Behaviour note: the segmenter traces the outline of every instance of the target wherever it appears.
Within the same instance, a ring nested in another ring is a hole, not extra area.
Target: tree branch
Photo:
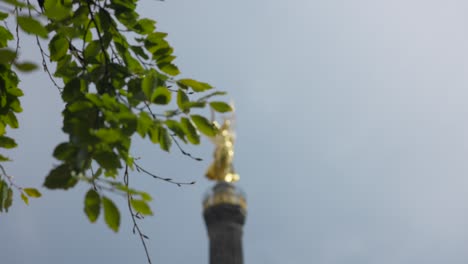
[[[133,223],[133,231],[134,235],[136,230],[137,231],[139,235],[142,244],[144,248],[147,259],[149,264],[152,264],[151,260],[145,240],[145,239],[149,238],[147,236],[143,234],[141,230],[136,221],[136,218],[140,218],[140,216],[139,215],[134,213],[132,208],[131,203],[132,196],[127,191],[127,203],[129,211],[130,212]],[[126,165],[124,175],[124,182],[126,187],[129,188],[129,180],[128,165]]]

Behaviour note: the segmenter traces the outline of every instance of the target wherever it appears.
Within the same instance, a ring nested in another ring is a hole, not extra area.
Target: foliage
[[[19,127],[16,115],[21,112],[20,98],[23,94],[19,86],[18,72],[27,72],[37,69],[37,64],[30,62],[21,62],[19,55],[20,31],[34,36],[43,59],[42,66],[51,79],[51,84],[57,88],[65,105],[63,111],[63,130],[70,139],[57,145],[52,155],[60,162],[45,178],[44,186],[50,189],[70,189],[80,182],[89,183],[91,187],[85,196],[84,212],[92,223],[102,214],[108,227],[118,232],[120,221],[119,209],[104,192],[122,194],[127,197],[132,216],[153,215],[148,203],[152,199],[149,194],[132,189],[119,173],[125,168],[125,177],[128,177],[128,169],[136,169],[159,179],[136,164],[132,152],[132,139],[137,135],[158,145],[164,151],[169,151],[174,143],[184,154],[191,156],[181,149],[178,141],[191,144],[200,144],[200,133],[213,137],[218,128],[203,115],[193,113],[194,109],[210,107],[216,112],[226,112],[231,110],[230,106],[221,101],[211,101],[213,97],[225,94],[219,91],[211,92],[214,88],[206,83],[187,78],[178,78],[180,71],[173,62],[175,58],[172,48],[166,40],[167,34],[156,30],[156,21],[140,17],[136,10],[137,0],[39,0],[40,11],[28,0],[0,0],[0,21],[16,21],[16,31],[9,29],[6,22],[0,26],[0,149],[14,148],[17,144],[13,138],[7,136],[7,130]],[[0,210],[9,208],[12,202],[12,189],[15,185],[4,170],[0,186]],[[39,197],[40,193],[35,189],[18,187],[26,204],[29,197]],[[9,161],[8,157],[0,155],[0,162]],[[161,179],[178,185],[185,184],[162,178]],[[44,51],[45,41],[49,52]]]

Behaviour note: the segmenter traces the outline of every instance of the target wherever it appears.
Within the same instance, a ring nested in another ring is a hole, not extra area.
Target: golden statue
[[[234,149],[234,145],[235,135],[231,127],[231,120],[225,119],[223,124],[220,128],[217,124],[218,129],[218,133],[212,139],[216,147],[214,153],[214,160],[208,169],[206,173],[206,177],[211,180],[229,182],[235,182],[239,180],[239,176],[234,170],[233,165]]]

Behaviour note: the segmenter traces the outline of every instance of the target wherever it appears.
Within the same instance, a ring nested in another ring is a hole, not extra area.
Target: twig
[[[180,187],[183,185],[192,185],[196,183],[195,181],[189,182],[177,182],[170,178],[166,178],[158,176],[144,169],[135,162],[134,161],[135,168],[136,166],[137,171],[141,171],[150,176],[156,179],[165,181],[176,185]]]
[[[44,70],[48,75],[50,79],[54,85],[59,91],[61,93],[62,93],[62,89],[55,81],[53,77],[48,68],[45,57],[47,56],[44,51],[41,44],[40,43],[39,38],[36,34],[36,42],[40,50],[41,55],[42,59],[42,65]],[[29,16],[32,17],[31,8],[28,8]],[[32,6],[29,0],[27,0],[28,5],[31,6]],[[34,9],[35,11],[39,13],[35,8]]]
[[[36,42],[40,50],[41,55],[42,59],[42,65],[44,70],[48,75],[50,79],[54,85],[59,91],[61,93],[62,93],[62,89],[55,81],[53,77],[48,68],[47,63],[45,57],[45,53],[40,43],[38,36],[36,36]]]
[[[87,0],[88,12],[89,10],[91,20],[94,23],[98,37],[100,43],[101,49],[102,53],[103,52],[105,59],[105,76],[108,77],[109,77],[109,70],[108,68],[110,60],[107,53],[99,27],[95,19],[94,14],[91,8],[91,0]]]
[[[21,192],[22,192],[23,188],[14,183],[13,179],[12,179],[13,177],[7,174],[6,171],[2,165],[0,165],[0,170],[4,176],[8,181],[10,185],[11,186],[15,187],[17,189]]]
[[[135,233],[135,229],[137,231],[140,237],[140,239],[143,245],[147,258],[149,264],[152,264],[151,259],[146,244],[145,239],[149,238],[141,232],[140,228],[137,223],[135,218],[136,218],[140,219],[141,217],[138,213],[136,214],[134,213],[131,205],[131,201],[132,197],[131,197],[130,193],[127,192],[127,202],[129,211],[134,225],[133,228],[133,233]],[[124,182],[127,188],[129,187],[129,182],[128,165],[126,165],[124,175]]]
[[[189,153],[183,150],[183,148],[181,147],[174,134],[172,134],[170,135],[173,140],[178,148],[181,152],[182,154],[191,158],[197,161],[201,161],[204,159],[197,157],[195,157]]]
[[[17,39],[15,52],[16,58],[18,57],[18,53],[20,48],[20,44],[19,29],[19,25],[17,22],[15,30],[16,32],[16,37]],[[18,7],[16,7],[15,10],[16,16],[19,16],[18,9]]]
[[[92,23],[92,20],[90,20],[87,25],[85,29],[84,35],[83,38],[82,51],[86,50],[85,49],[86,40],[88,32]]]

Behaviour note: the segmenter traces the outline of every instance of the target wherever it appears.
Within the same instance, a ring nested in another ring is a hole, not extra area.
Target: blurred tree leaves
[[[87,193],[85,197],[85,205],[84,210],[88,218],[91,222],[96,222],[97,219],[99,215],[101,207],[101,200],[99,195],[95,190],[91,189],[87,192]]]
[[[104,217],[105,221],[109,228],[116,232],[119,230],[120,222],[120,213],[117,207],[112,200],[104,196],[103,198],[102,196],[102,204],[104,211]]]

